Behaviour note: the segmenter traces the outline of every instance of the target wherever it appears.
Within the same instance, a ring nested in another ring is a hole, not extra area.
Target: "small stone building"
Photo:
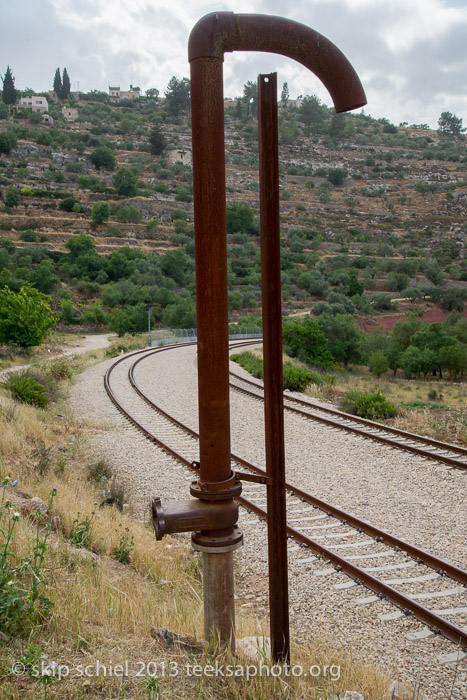
[[[192,161],[192,155],[190,150],[182,148],[179,148],[166,151],[167,159],[171,164],[180,163],[184,165],[191,165]]]
[[[67,121],[75,121],[78,117],[78,109],[76,108],[72,108],[64,106],[62,108],[62,112],[64,116]]]

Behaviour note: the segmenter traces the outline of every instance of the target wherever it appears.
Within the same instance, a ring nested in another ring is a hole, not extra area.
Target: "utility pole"
[[[152,304],[148,303],[145,304],[145,309],[148,313],[148,347],[151,347],[151,314]]]

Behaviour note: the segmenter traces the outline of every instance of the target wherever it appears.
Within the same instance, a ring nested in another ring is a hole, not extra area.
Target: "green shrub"
[[[87,471],[87,475],[89,480],[94,482],[101,483],[108,480],[112,478],[112,470],[110,466],[105,459],[101,459],[96,462],[88,466]],[[110,348],[106,351],[106,355],[110,354],[109,352]],[[110,356],[115,356],[119,354],[117,350],[115,355]]]
[[[12,132],[8,131],[2,131],[0,134],[0,153],[4,153],[6,154],[10,153],[12,149],[16,146],[16,138]]]
[[[117,237],[121,237],[123,236],[122,232],[120,228],[117,224],[110,224],[107,229],[105,235],[108,236]]]
[[[20,204],[20,199],[21,199],[19,190],[13,186],[8,186],[5,196],[5,206],[10,208],[16,206]]]
[[[21,402],[37,406],[43,408],[50,402],[44,386],[29,370],[18,373],[10,373],[2,384],[7,390],[9,390],[14,398]]]
[[[328,170],[327,176],[329,181],[335,186],[339,186],[342,185],[348,174],[348,170],[341,168],[333,168]]]
[[[283,388],[292,391],[304,391],[307,386],[313,382],[314,377],[313,373],[298,367],[295,367],[290,363],[285,362],[283,369]]]
[[[97,202],[93,205],[91,217],[94,224],[101,224],[109,220],[110,214],[110,207],[107,201],[101,201]]]
[[[254,377],[259,379],[263,379],[263,360],[255,355],[251,352],[242,353],[231,355],[230,358],[232,361],[236,362]]]
[[[120,221],[130,223],[136,223],[140,221],[142,217],[141,211],[132,205],[123,205],[118,207],[115,213],[116,218]]]
[[[27,637],[33,627],[46,619],[52,605],[51,601],[41,594],[41,587],[44,581],[43,564],[47,548],[47,541],[51,533],[50,515],[52,511],[52,501],[55,491],[51,492],[48,507],[49,515],[45,526],[38,518],[36,532],[29,555],[19,558],[14,555],[16,540],[16,526],[21,517],[14,509],[12,503],[6,499],[5,492],[10,480],[6,479],[1,482],[2,490],[0,497],[0,629],[9,636],[21,635]]]
[[[153,219],[153,220],[148,221],[146,225],[148,237],[157,233],[157,231],[159,223],[157,219]]]
[[[130,563],[131,556],[131,552],[134,547],[134,537],[129,535],[129,528],[125,527],[123,533],[121,529],[122,525],[120,522],[119,526],[121,534],[118,547],[114,548],[113,554],[118,561],[124,564]]]
[[[71,378],[73,371],[71,366],[69,360],[64,358],[55,360],[48,365],[48,375],[51,379],[55,381],[67,379]]]
[[[346,393],[341,400],[343,410],[354,415],[373,420],[378,420],[393,417],[399,412],[396,406],[387,401],[386,397],[381,392],[373,393],[365,393],[355,390]]]
[[[179,220],[186,221],[188,217],[188,212],[182,209],[178,208],[171,213],[171,219],[172,221]]]
[[[38,242],[39,240],[39,236],[35,231],[28,229],[24,231],[23,231],[20,236],[20,240],[27,242]]]
[[[44,340],[50,328],[55,325],[57,318],[52,312],[49,304],[50,298],[36,289],[23,287],[17,294],[6,286],[0,292],[0,343],[13,343],[25,347],[40,345]]]
[[[91,516],[85,516],[83,520],[80,520],[80,514],[79,512],[73,522],[69,537],[70,542],[75,546],[79,547],[88,548],[91,542],[91,533],[92,523],[95,513],[92,512]]]
[[[379,377],[387,371],[389,367],[389,361],[385,353],[382,351],[374,350],[370,355],[368,359],[368,366],[371,373]]]

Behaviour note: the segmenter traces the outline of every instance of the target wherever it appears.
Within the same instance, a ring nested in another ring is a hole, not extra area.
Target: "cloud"
[[[187,45],[189,34],[196,21],[207,12],[228,10],[281,15],[303,23],[325,35],[343,51],[358,72],[368,96],[367,112],[377,117],[386,116],[392,121],[426,122],[435,127],[440,112],[447,109],[467,118],[467,98],[465,96],[467,8],[462,0],[394,0],[384,3],[379,0],[195,0],[132,0],[34,0],[6,4],[2,12],[3,25],[15,27],[15,31],[4,33],[0,50],[3,73],[9,63],[16,78],[17,87],[30,86],[38,90],[50,89],[56,66],[67,67],[74,88],[107,90],[108,84],[138,84],[143,88],[156,87],[163,93],[171,76],[188,76]],[[225,95],[232,96],[241,95],[246,80],[255,80],[259,73],[278,72],[278,85],[288,81],[291,96],[315,93],[329,105],[330,97],[317,78],[293,61],[274,55],[238,52],[226,55],[224,69]]]

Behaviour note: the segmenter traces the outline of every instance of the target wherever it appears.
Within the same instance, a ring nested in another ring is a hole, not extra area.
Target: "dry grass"
[[[0,700],[36,700],[43,698],[66,700],[129,698],[136,700],[156,698],[155,684],[150,676],[157,672],[161,697],[175,700],[180,698],[255,700],[328,698],[331,694],[351,689],[358,690],[374,700],[386,700],[390,677],[375,666],[352,658],[352,651],[342,651],[326,640],[296,640],[292,650],[293,663],[304,668],[334,667],[334,675],[300,678],[263,676],[259,678],[194,676],[188,673],[187,664],[199,663],[203,667],[216,661],[221,666],[242,664],[243,674],[248,662],[230,658],[218,652],[165,646],[150,636],[151,627],[163,627],[200,639],[203,630],[201,578],[199,556],[192,553],[186,535],[157,542],[151,528],[114,508],[99,508],[100,492],[88,476],[92,460],[87,438],[94,429],[75,423],[64,405],[55,405],[51,410],[40,410],[22,405],[15,406],[4,392],[0,390],[0,476],[20,480],[16,489],[10,489],[10,495],[20,505],[17,489],[47,500],[52,487],[58,490],[53,502],[56,528],[49,540],[44,565],[44,583],[40,592],[52,601],[53,607],[44,623],[35,627],[29,636],[0,642]],[[43,656],[46,666],[52,661],[71,668],[69,677],[57,678],[48,686],[29,672],[15,677],[10,668],[23,656]],[[266,634],[267,622],[240,608],[237,615],[237,637]],[[29,554],[35,534],[35,524],[26,519],[20,519],[12,551],[20,558]],[[71,547],[69,538],[74,525],[92,517],[88,550]],[[126,677],[96,675],[96,662],[108,666],[129,663],[129,673]],[[125,532],[130,556],[127,565],[116,560],[116,551]],[[48,458],[39,473],[36,449],[42,447]],[[92,666],[90,677],[80,675],[79,664]],[[171,669],[178,674],[168,677]]]
[[[332,386],[319,387],[312,385],[305,392],[312,397],[331,400],[338,407],[340,397],[350,390],[373,393],[382,392],[390,402],[395,404],[400,408],[400,413],[395,419],[388,419],[387,423],[408,431],[448,442],[467,445],[467,412],[465,399],[466,383],[456,383],[445,380],[409,380],[399,376],[395,377],[388,374],[378,379],[369,373],[366,368],[358,367],[348,371],[336,372],[336,383]]]
[[[16,346],[0,345],[0,371],[7,368],[20,366],[28,364],[35,364],[49,358],[52,355],[58,354],[64,350],[69,350],[78,345],[82,334],[64,333],[57,331],[52,331],[49,336],[42,345],[30,348],[23,348]]]

